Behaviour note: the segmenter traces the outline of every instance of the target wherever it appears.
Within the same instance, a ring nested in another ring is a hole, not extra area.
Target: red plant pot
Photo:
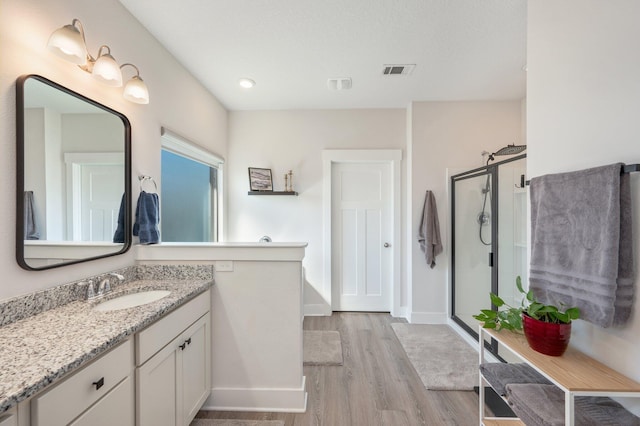
[[[561,356],[567,348],[570,340],[571,332],[571,323],[567,324],[558,324],[541,321],[533,318],[523,313],[523,330],[528,343],[532,349],[543,354],[553,356]]]

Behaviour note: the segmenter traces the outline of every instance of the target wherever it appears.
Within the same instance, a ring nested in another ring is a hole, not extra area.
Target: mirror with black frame
[[[16,85],[17,149],[17,183],[16,258],[20,266],[29,270],[42,270],[125,253],[131,245],[130,224],[131,200],[130,123],[124,115],[41,76],[26,75],[19,78]]]

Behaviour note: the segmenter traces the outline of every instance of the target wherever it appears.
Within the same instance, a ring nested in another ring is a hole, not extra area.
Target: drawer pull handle
[[[97,381],[92,383],[96,388],[96,390],[99,390],[104,384],[104,376]]]
[[[187,344],[186,342],[180,345],[179,346],[181,350],[184,350],[186,348]]]
[[[188,338],[186,341],[187,345],[190,345],[191,343],[191,338]]]

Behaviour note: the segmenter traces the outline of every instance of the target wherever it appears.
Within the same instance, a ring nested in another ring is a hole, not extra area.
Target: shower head
[[[489,155],[487,162],[492,161],[496,158],[493,157],[497,156],[512,155],[518,154],[525,150],[526,150],[526,145],[516,145],[510,144]]]
[[[492,154],[494,156],[513,155],[518,154],[525,150],[526,150],[526,145],[515,145],[511,144],[498,150],[498,151]]]

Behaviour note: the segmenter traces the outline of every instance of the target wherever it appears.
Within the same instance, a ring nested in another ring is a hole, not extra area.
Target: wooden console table
[[[541,354],[530,348],[524,335],[511,332],[506,330],[498,332],[494,330],[480,327],[479,336],[479,358],[480,364],[484,363],[484,341],[487,336],[494,338],[508,350],[535,369],[553,383],[565,393],[565,426],[574,426],[574,408],[576,396],[640,397],[640,383],[630,379],[579,351],[571,347],[560,357],[554,357]],[[485,385],[489,384],[480,373],[479,407],[480,413],[480,426],[506,426],[525,425],[520,420],[511,418],[499,418],[485,417],[484,391]]]

